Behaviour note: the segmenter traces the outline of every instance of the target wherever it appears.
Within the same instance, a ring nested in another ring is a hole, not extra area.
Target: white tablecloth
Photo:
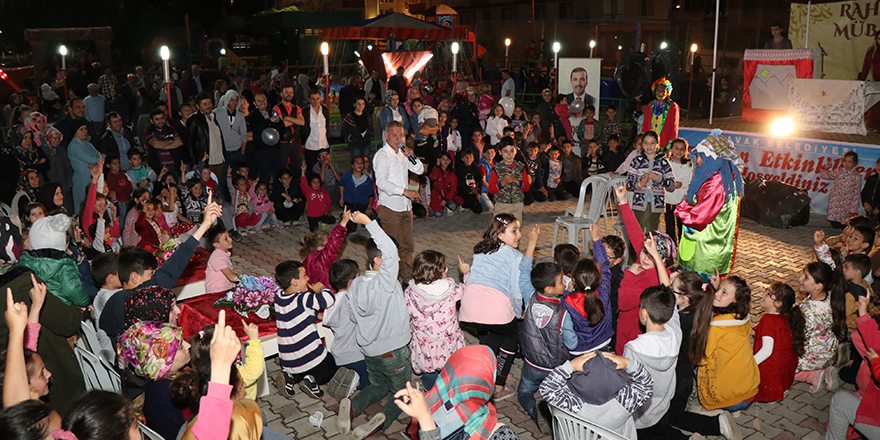
[[[796,125],[806,130],[814,130],[824,132],[865,135],[867,134],[864,117],[865,112],[880,101],[880,82],[809,79],[792,79],[789,95],[790,104],[789,112]]]

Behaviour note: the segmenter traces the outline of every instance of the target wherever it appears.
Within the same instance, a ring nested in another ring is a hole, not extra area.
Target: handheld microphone
[[[407,156],[407,157],[412,165],[416,165],[418,160],[414,155],[409,155],[411,156]],[[403,142],[399,142],[398,144],[398,148],[400,149],[404,149],[405,147],[405,143]]]

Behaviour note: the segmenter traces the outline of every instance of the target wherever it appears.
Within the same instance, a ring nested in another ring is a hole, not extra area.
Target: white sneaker
[[[454,214],[454,213],[455,212],[447,207],[443,209],[445,210],[444,211],[447,216]]]
[[[723,411],[719,416],[719,425],[722,435],[729,440],[742,440],[743,436],[740,428],[734,419],[732,414],[727,411]]]
[[[380,412],[366,423],[355,428],[351,433],[351,438],[354,440],[361,440],[383,430],[384,425],[386,418],[384,414]]]

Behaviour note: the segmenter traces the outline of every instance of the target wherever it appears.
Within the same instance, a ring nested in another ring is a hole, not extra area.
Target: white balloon
[[[504,97],[499,100],[499,104],[501,105],[504,110],[504,114],[509,117],[512,115],[515,107],[514,100],[509,97]]]

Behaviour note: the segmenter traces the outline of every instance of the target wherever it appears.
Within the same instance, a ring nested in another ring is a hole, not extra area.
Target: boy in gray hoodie
[[[676,375],[676,365],[682,338],[681,327],[674,294],[669,287],[662,285],[647,288],[641,295],[639,313],[640,321],[647,331],[625,345],[623,356],[643,364],[650,373],[654,382],[654,392],[647,402],[633,414],[639,439],[666,439],[665,431],[669,428],[668,417],[665,417],[675,391]]]
[[[355,323],[357,342],[363,353],[371,383],[352,399],[345,398],[340,403],[337,427],[340,433],[346,436],[351,430],[351,421],[365,410],[368,406],[405,387],[412,373],[409,343],[411,338],[410,327],[410,316],[406,306],[402,289],[398,281],[399,261],[397,246],[378,224],[363,213],[354,212],[351,221],[365,226],[373,239],[367,244],[366,251],[371,270],[353,280],[348,291],[351,320]],[[392,397],[388,399],[382,411],[365,424],[354,429],[351,433],[352,439],[359,440],[388,428],[402,412]]]

